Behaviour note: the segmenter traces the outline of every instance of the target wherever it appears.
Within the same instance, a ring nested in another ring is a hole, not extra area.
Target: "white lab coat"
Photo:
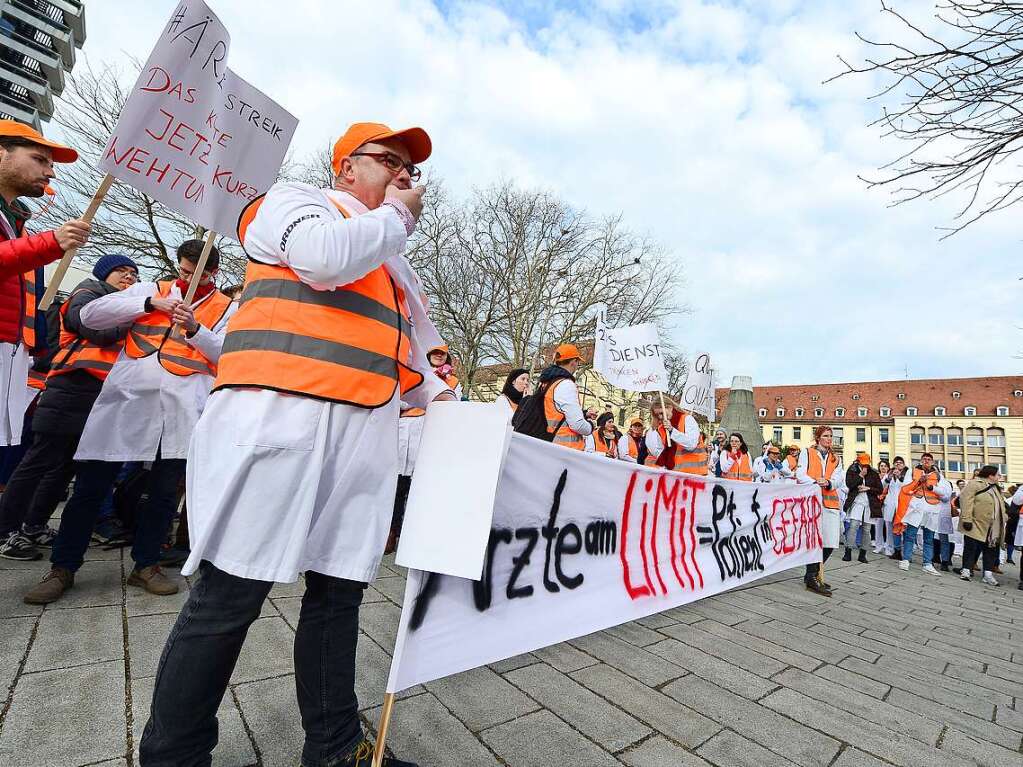
[[[89,415],[75,456],[76,460],[125,461],[153,461],[159,451],[164,459],[183,459],[187,457],[191,435],[206,402],[214,380],[212,376],[200,373],[184,376],[172,374],[161,365],[157,353],[138,359],[128,357],[122,349]],[[81,311],[81,323],[99,331],[126,325],[146,314],[145,300],[158,295],[157,283],[136,283],[125,290],[109,294],[88,303]],[[237,308],[237,304],[231,304],[225,316],[212,328],[201,327],[194,336],[184,340],[213,363],[219,360],[227,321]],[[171,296],[182,298],[176,285],[171,288]],[[197,307],[213,293],[194,303]]]
[[[27,386],[28,371],[31,364],[31,359],[24,344],[5,343],[0,343],[0,407],[4,408],[0,416],[0,446],[20,446],[24,416],[36,391]]]
[[[190,451],[187,480],[188,518],[192,553],[181,572],[191,575],[203,559],[236,576],[267,581],[292,582],[304,570],[367,583],[374,579],[389,531],[398,473],[399,394],[383,407],[368,409],[254,388],[215,391],[197,426]],[[427,316],[418,281],[403,255],[408,237],[401,219],[389,205],[370,211],[350,194],[294,183],[274,184],[247,231],[245,246],[249,256],[263,263],[288,265],[302,281],[322,291],[351,283],[383,264],[404,291],[412,314],[412,348],[408,364],[424,376],[423,384],[400,396],[410,406],[422,408],[447,389],[426,360],[426,351],[440,344],[440,338]],[[329,200],[339,201],[352,216],[346,220]]]
[[[1020,486],[1010,500],[1010,503],[1019,506],[1023,506],[1023,486]],[[1017,527],[1016,533],[1014,541],[1014,546],[1019,547],[1023,547],[1023,521]]]
[[[632,437],[627,432],[618,440],[618,458],[623,461],[633,463],[637,463],[637,459],[630,454],[630,442],[632,441]]]
[[[398,423],[398,474],[405,476],[411,476],[414,471],[425,420],[425,416],[412,416],[400,417]]]
[[[838,548],[842,531],[842,517],[841,512],[842,498],[847,492],[845,481],[845,472],[840,460],[837,466],[829,480],[833,489],[839,493],[840,510],[832,510],[822,506],[821,529],[821,537],[825,548]],[[807,474],[808,458],[807,451],[816,448],[811,447],[800,450],[796,473],[797,484],[816,484],[816,481]],[[826,459],[821,462],[826,463]]]
[[[506,414],[508,420],[510,422],[516,411],[516,408],[514,408],[512,403],[506,395],[500,394],[494,402],[495,407],[499,408],[502,412]]]
[[[905,482],[895,478],[894,472],[890,472],[882,483],[888,490],[883,503],[883,519],[888,522],[893,522],[897,511],[900,491]],[[907,471],[906,477],[911,479],[911,473]]]
[[[573,379],[563,378],[556,381],[554,390],[553,399],[559,410],[565,417],[565,424],[577,434],[585,437],[592,433],[593,425],[585,419],[579,400],[578,387]]]
[[[793,483],[795,478],[793,473],[784,460],[782,462],[782,468],[778,470],[773,469],[769,471],[766,468],[766,462],[761,458],[760,465],[760,474],[754,471],[755,477],[754,481],[773,484]]]
[[[699,426],[691,414],[686,414],[684,421],[682,423],[683,431],[672,427],[668,436],[673,443],[678,445],[684,450],[692,450],[698,445],[700,436]],[[646,444],[649,455],[654,459],[658,458],[665,448],[659,429],[655,427],[647,431],[645,437]]]
[[[953,495],[953,487],[951,482],[943,477],[936,487],[935,492],[942,502],[937,506],[937,512],[936,527],[931,527],[925,523],[925,527],[933,530],[937,534],[947,534],[951,535],[954,531],[953,519],[951,515],[951,502]]]
[[[939,516],[941,504],[930,504],[924,498],[913,497],[910,501],[902,521],[906,526],[922,527],[936,532],[939,528]],[[946,500],[951,500],[951,486],[939,472],[938,481],[935,487],[935,494],[942,498],[938,488],[944,484],[948,485],[948,496]],[[907,479],[909,483],[913,482],[912,473],[907,471]]]

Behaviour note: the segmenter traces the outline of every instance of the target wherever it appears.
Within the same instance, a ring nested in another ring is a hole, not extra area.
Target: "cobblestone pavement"
[[[917,565],[906,575],[893,562],[874,556],[868,565],[837,563],[827,569],[836,597],[827,601],[804,591],[796,571],[688,606],[410,690],[396,703],[390,743],[399,755],[419,760],[423,767],[512,765],[669,767],[935,765],[1023,765],[1023,591],[1017,591],[1018,569],[1007,565],[1001,589],[922,573]],[[73,591],[47,609],[23,605],[20,595],[46,571],[45,562],[23,564],[0,560],[0,671],[7,694],[0,716],[0,767],[134,766],[162,642],[187,594],[159,599],[124,584],[131,559],[92,548]],[[220,742],[213,759],[217,767],[296,767],[302,736],[294,699],[291,646],[303,585],[277,585],[252,629],[220,711]],[[399,569],[386,564],[365,597],[359,651],[359,696],[368,727],[377,720],[405,584]]]

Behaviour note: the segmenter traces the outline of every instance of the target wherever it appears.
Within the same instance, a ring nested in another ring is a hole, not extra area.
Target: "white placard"
[[[131,91],[106,146],[100,165],[101,169],[206,228],[223,235],[235,237],[241,210],[274,183],[297,125],[297,119],[227,67],[230,38],[224,25],[201,0],[182,0],[170,18]]]
[[[651,323],[619,328],[608,328],[605,324],[605,316],[602,311],[597,318],[594,368],[613,386],[630,391],[664,391],[667,387],[667,377],[657,327]]]
[[[790,568],[821,560],[821,495],[817,485],[747,483],[694,476],[631,464],[548,444],[521,434],[513,434],[501,476],[482,578],[476,581],[410,570],[387,690],[391,692],[557,643],[707,597]]]
[[[714,408],[713,371],[711,367],[710,355],[706,352],[695,355],[689,366],[687,379],[683,388],[681,405],[688,412],[702,415],[713,421]]]
[[[511,430],[507,415],[491,403],[435,402],[427,410],[415,469],[410,488],[396,562],[406,567],[474,579],[481,575],[491,524],[497,485]]]

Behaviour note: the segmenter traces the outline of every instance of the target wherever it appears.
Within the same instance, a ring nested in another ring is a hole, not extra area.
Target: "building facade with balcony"
[[[63,92],[66,73],[75,65],[76,50],[82,47],[86,36],[84,10],[84,0],[0,0],[0,117],[21,121],[41,130],[41,122],[49,120],[54,110],[54,99]]]
[[[917,463],[924,452],[931,452],[943,472],[952,480],[971,477],[973,471],[984,464],[997,464],[1009,483],[1023,483],[1023,377],[1007,376],[959,379],[941,379],[763,387],[754,387],[754,402],[766,438],[783,445],[810,446],[816,426],[827,425],[833,429],[836,450],[840,450],[846,463],[862,452],[869,453],[874,460],[891,460],[898,455]],[[728,389],[717,390],[717,411],[722,414],[727,403]]]

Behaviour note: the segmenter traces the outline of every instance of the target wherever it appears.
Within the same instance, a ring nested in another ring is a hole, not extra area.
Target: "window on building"
[[[783,438],[783,431],[782,427],[775,427],[773,430],[773,441],[778,444],[782,444]]]
[[[923,445],[925,442],[925,431],[921,428],[917,427],[912,429],[910,435],[910,445]]]
[[[819,395],[815,394],[814,393],[811,397],[811,401],[815,401],[813,402],[819,401]]]
[[[880,416],[886,418],[891,417],[891,409],[886,406],[880,408]]]
[[[857,401],[861,399],[860,395],[857,393],[856,393],[852,395],[852,399],[855,401]]]
[[[997,465],[1000,474],[1005,478],[1008,474],[1008,467],[1006,463],[999,463],[995,465]]]
[[[866,428],[856,428],[856,440],[858,443],[862,443],[866,441]]]
[[[978,470],[982,467],[982,463],[974,461],[967,461],[967,472],[972,475],[972,473]]]
[[[948,471],[960,473],[963,472],[963,461],[959,460],[951,459],[947,462]]]
[[[963,434],[961,429],[955,428],[949,428],[946,433],[946,444],[950,446],[963,446]]]
[[[935,464],[941,472],[945,473],[946,467],[946,463],[944,459],[939,457],[935,460]]]
[[[835,416],[840,418],[845,416],[845,409],[843,408],[836,408],[835,411]]]
[[[890,453],[886,452],[880,452],[879,455],[879,460],[886,461],[890,462]]]
[[[793,439],[797,441],[801,439],[801,427],[793,427]]]
[[[996,410],[996,416],[1009,416],[1009,408],[1005,406],[999,406]]]
[[[944,444],[944,434],[942,430],[932,428],[928,433],[928,444],[934,446],[939,446]]]
[[[777,408],[776,411],[776,416],[779,418],[783,418],[785,415],[785,409],[783,408]]]
[[[915,407],[908,407],[906,410],[906,415],[909,416],[917,416],[918,414],[918,409]]]
[[[823,417],[825,411],[821,408],[815,408],[814,412],[814,416],[818,418]]]
[[[862,418],[867,417],[868,413],[868,408],[857,408],[857,417]]]
[[[971,428],[967,430],[966,439],[966,443],[967,447],[983,447],[984,441],[984,435],[982,430],[978,428]]]
[[[970,417],[974,417],[977,415],[977,411],[975,407],[969,406],[964,408],[964,415]]]
[[[1003,429],[987,429],[987,447],[992,448],[1006,448],[1006,440]]]
[[[890,441],[890,433],[888,428],[881,428],[878,430],[879,442],[883,444],[888,444]]]
[[[841,447],[844,441],[843,427],[833,427],[832,431],[833,435],[833,445]]]
[[[760,418],[764,418],[767,416],[767,412],[768,412],[766,408],[760,408],[758,412],[758,414]]]
[[[934,416],[946,416],[946,408],[938,406],[934,410]]]
[[[1014,397],[1019,398],[1023,397],[1023,390],[1022,390],[1016,389],[1018,390],[1014,390],[1013,395]]]
[[[800,418],[804,417],[805,411],[803,408],[796,408],[795,411],[795,417]]]
[[[906,397],[905,393],[899,393],[898,392],[897,397],[899,400],[904,400]]]
[[[952,394],[953,399],[957,400],[961,398],[961,393],[958,391],[953,391]]]

